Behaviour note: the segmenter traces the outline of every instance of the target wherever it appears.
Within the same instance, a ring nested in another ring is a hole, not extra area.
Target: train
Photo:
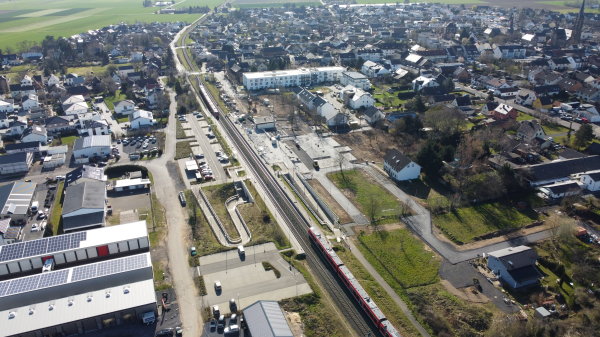
[[[336,273],[346,288],[351,293],[362,309],[383,336],[388,337],[402,337],[398,331],[385,316],[378,306],[370,297],[336,253],[328,240],[317,227],[309,227],[308,234],[312,243],[317,247],[322,256]]]
[[[210,94],[203,83],[198,79],[198,85],[200,90],[200,94],[202,99],[205,103],[206,107],[207,107],[214,118],[218,120],[220,115],[219,111]]]

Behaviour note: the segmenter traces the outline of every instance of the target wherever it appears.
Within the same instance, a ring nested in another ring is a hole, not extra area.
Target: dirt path
[[[334,198],[330,195],[319,181],[315,179],[311,179],[307,181],[319,195],[329,206],[332,210],[339,218],[339,222],[341,225],[353,222],[352,218],[348,214]]]
[[[193,336],[199,336],[201,332],[201,323],[199,319],[201,310],[200,302],[193,279],[192,270],[189,265],[187,252],[188,242],[190,235],[184,210],[179,203],[177,186],[168,167],[173,168],[173,165],[167,165],[174,155],[175,151],[175,111],[176,107],[174,93],[170,92],[171,101],[169,123],[165,130],[166,140],[164,155],[157,159],[148,161],[145,165],[152,173],[154,181],[154,192],[166,211],[167,227],[167,234],[166,241],[167,245],[169,273],[175,290],[180,311],[180,318],[186,335]]]

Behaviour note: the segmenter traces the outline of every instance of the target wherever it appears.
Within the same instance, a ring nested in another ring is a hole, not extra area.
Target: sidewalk
[[[344,240],[349,246],[352,253],[366,269],[382,287],[387,293],[391,298],[399,307],[408,319],[419,332],[422,336],[426,337],[430,337],[430,335],[416,319],[406,304],[396,293],[374,268],[366,259],[355,245],[352,240]]]

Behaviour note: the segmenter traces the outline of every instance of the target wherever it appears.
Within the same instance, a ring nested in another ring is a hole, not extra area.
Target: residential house
[[[48,79],[46,84],[48,87],[52,87],[60,85],[60,80],[56,75],[52,74],[51,74]]]
[[[580,89],[576,91],[575,92],[574,94],[580,99],[589,102],[596,102],[600,101],[600,90],[596,88],[589,86],[585,86]]]
[[[536,97],[547,96],[552,96],[557,95],[560,93],[561,89],[559,86],[554,84],[555,85],[543,85],[534,87],[534,92],[536,96]]]
[[[118,76],[122,77],[120,78],[124,78],[130,73],[135,72],[135,70],[133,66],[129,65],[124,65],[126,66],[118,66],[117,71]]]
[[[398,181],[404,181],[418,179],[420,175],[421,170],[421,166],[414,162],[409,158],[396,149],[388,150],[384,157],[384,170],[393,180]]]
[[[365,109],[362,113],[362,115],[365,121],[372,125],[385,118],[385,114],[379,109],[374,106],[370,106]]]
[[[83,114],[87,112],[89,108],[83,96],[81,95],[73,95],[68,98],[64,101],[62,103],[63,112],[67,115],[76,115]]]
[[[552,199],[561,199],[565,197],[577,195],[581,193],[581,188],[577,182],[572,180],[566,180],[568,181],[559,182],[539,187],[539,191],[547,198]]]
[[[539,139],[546,140],[546,135],[543,129],[537,120],[527,120],[525,121],[521,121],[517,130],[516,136],[517,138],[526,142],[530,142],[535,139]]]
[[[350,86],[346,86],[341,93],[340,98],[345,101],[348,106],[352,109],[357,109],[369,107],[375,105],[375,100],[370,93],[364,91],[364,90],[356,88]]]
[[[133,113],[136,108],[136,107],[135,103],[131,100],[122,100],[124,101],[119,101],[114,103],[114,110],[116,114],[123,115],[129,115]]]
[[[514,87],[504,87],[502,88],[498,88],[494,90],[494,95],[503,99],[508,99],[513,98],[518,95],[519,89],[520,88]]]
[[[492,118],[496,119],[497,120],[516,119],[518,115],[518,111],[515,108],[503,103],[500,103],[492,112],[491,114]]]
[[[520,89],[517,94],[515,98],[515,103],[520,105],[527,106],[532,106],[533,103],[536,99],[535,93],[531,90],[527,89]]]
[[[357,88],[364,90],[368,90],[371,88],[371,84],[368,78],[364,75],[358,72],[348,71],[344,71],[340,79],[340,83],[345,86],[350,85]]]
[[[48,141],[47,131],[45,127],[43,126],[37,125],[33,125],[25,130],[22,135],[21,140],[23,142],[39,142],[45,145]]]
[[[105,135],[110,135],[111,131],[111,124],[104,120],[85,119],[80,121],[80,127],[78,130],[79,136]]]
[[[43,168],[48,169],[56,168],[65,164],[67,157],[68,149],[68,145],[61,145],[63,146],[48,147],[46,151],[46,155],[43,159]]]
[[[11,121],[8,117],[6,112],[4,112],[0,111],[0,129],[5,129],[10,127],[10,121]]]
[[[64,84],[67,86],[71,86],[71,87],[83,85],[85,81],[85,77],[72,73],[70,73],[65,76]]]
[[[33,154],[30,152],[18,152],[20,153],[9,154],[0,156],[0,175],[7,175],[24,173],[28,172],[32,164],[33,160]]]
[[[65,131],[72,130],[75,128],[68,118],[61,116],[54,116],[46,118],[45,122],[45,126],[48,133],[53,134],[58,134]]]
[[[526,167],[518,171],[522,174],[522,175],[529,183],[533,187],[551,184],[564,181],[569,180],[571,176],[580,173],[597,170],[600,166],[600,156],[595,155],[585,157],[547,162]]]
[[[429,75],[425,76],[424,77],[423,75],[418,77],[412,81],[412,86],[414,91],[421,91],[426,88],[436,88],[440,86],[440,85],[436,80],[436,79]]]
[[[526,57],[526,51],[525,47],[518,45],[505,45],[501,46],[496,46],[493,50],[494,57],[498,59],[522,59]]]
[[[18,143],[8,144],[5,146],[5,150],[7,154],[11,154],[24,152],[27,153],[31,153],[35,155],[41,152],[42,143],[38,141],[34,141],[32,142],[24,142]]]
[[[584,188],[592,192],[595,192],[600,191],[600,169],[592,171],[586,172],[580,173],[582,174],[577,175],[577,178]]]
[[[553,100],[551,97],[547,96],[542,96],[537,98],[536,98],[532,105],[534,108],[542,112],[546,112],[550,110],[553,106]]]
[[[513,289],[517,289],[537,284],[542,275],[535,266],[537,258],[537,254],[532,248],[525,246],[517,246],[503,249],[488,253],[488,257],[487,266],[494,274],[498,276],[501,282]]]
[[[14,111],[14,105],[12,101],[13,100],[7,101],[0,99],[0,112],[5,113],[13,113]]]
[[[570,69],[575,69],[575,64],[574,60],[570,57],[560,57],[556,58],[552,58],[548,60],[549,68],[555,71],[564,71]]]
[[[23,96],[21,102],[21,106],[23,111],[30,111],[39,107],[39,103],[38,96],[35,94],[28,94],[30,95]]]
[[[106,210],[106,186],[105,182],[97,181],[85,181],[74,184],[70,184],[66,187],[65,192],[62,213],[62,220],[64,233],[85,229],[104,226]]]
[[[364,62],[361,68],[361,72],[370,78],[373,78],[385,76],[390,74],[390,71],[382,65],[372,61],[367,61],[365,62]]]
[[[136,110],[129,116],[130,126],[131,129],[138,129],[152,126],[157,122],[153,117],[152,112],[140,109]]]

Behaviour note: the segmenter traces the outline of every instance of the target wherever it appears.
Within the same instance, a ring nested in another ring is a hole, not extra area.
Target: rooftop
[[[12,215],[17,214],[22,215],[26,214],[28,210],[35,191],[36,185],[35,183],[25,182],[15,182],[0,186],[0,207],[2,207],[0,214],[5,215]]]
[[[293,337],[293,336],[282,310],[276,301],[258,301],[242,310],[252,336],[271,337]]]

